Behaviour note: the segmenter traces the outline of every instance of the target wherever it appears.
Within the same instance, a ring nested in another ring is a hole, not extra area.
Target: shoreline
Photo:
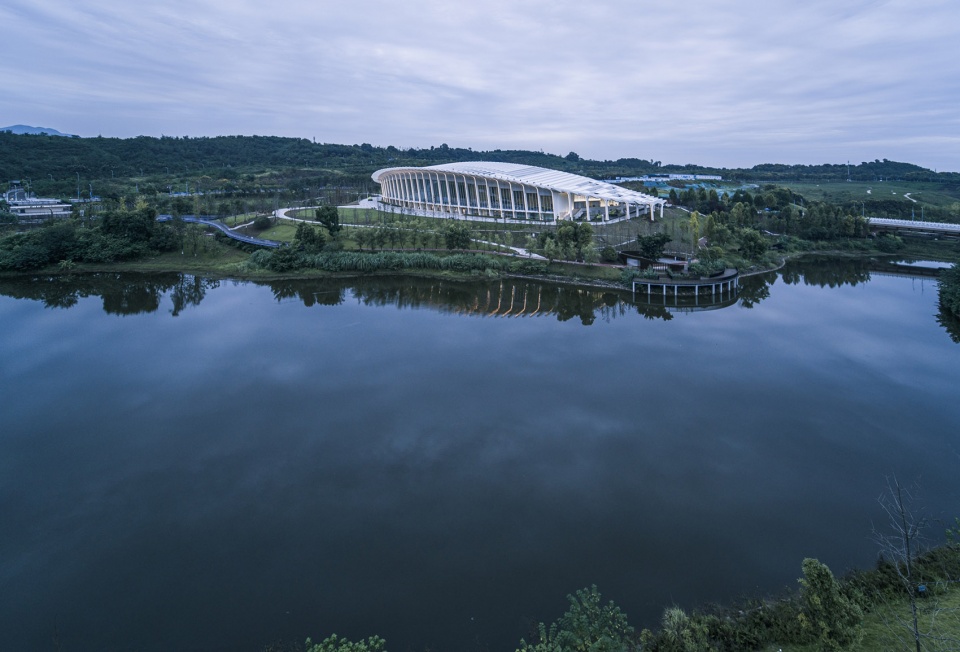
[[[245,260],[229,260],[229,256],[222,255],[197,261],[178,260],[174,255],[167,254],[151,258],[105,264],[80,264],[66,268],[52,266],[30,271],[0,271],[0,278],[12,279],[39,276],[64,276],[113,273],[162,274],[187,274],[221,280],[250,281],[273,281],[407,276],[419,278],[440,278],[463,281],[481,280],[469,273],[446,270],[433,273],[427,270],[389,270],[365,272],[331,272],[315,269],[305,269],[294,272],[275,272],[267,270],[245,271],[236,268]],[[739,272],[739,278],[746,278],[778,271],[790,261],[807,256],[822,256],[852,259],[888,259],[917,258],[946,263],[957,263],[946,256],[921,255],[908,253],[854,252],[832,249],[786,253],[775,265]],[[606,290],[630,292],[630,288],[617,281],[585,278],[572,274],[523,274],[500,272],[499,277]],[[626,270],[631,268],[625,266],[564,261],[555,261],[551,264],[577,268]],[[503,254],[471,250],[457,253],[472,253],[481,255],[515,257]],[[411,250],[387,250],[380,251],[400,253],[415,253]]]

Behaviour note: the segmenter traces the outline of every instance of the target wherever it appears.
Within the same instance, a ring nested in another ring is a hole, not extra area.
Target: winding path
[[[207,226],[213,227],[232,239],[249,244],[271,248],[277,248],[283,244],[277,241],[256,238],[238,233],[225,225],[213,219],[201,216],[197,217],[190,215],[185,215],[180,217],[184,222],[201,224]],[[157,221],[164,222],[171,221],[174,216],[167,214],[162,214],[157,216]]]

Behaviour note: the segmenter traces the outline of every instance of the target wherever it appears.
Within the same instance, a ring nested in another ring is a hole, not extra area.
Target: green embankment
[[[612,601],[604,601],[596,586],[582,589],[568,596],[569,609],[550,624],[540,623],[515,647],[518,652],[742,652],[914,652],[941,652],[960,649],[960,549],[946,544],[914,559],[915,582],[906,582],[891,563],[880,563],[875,570],[856,572],[838,580],[824,564],[812,558],[804,560],[797,590],[785,598],[758,601],[688,613],[675,605],[665,609],[659,626],[639,631],[629,623],[628,615]],[[307,641],[309,652],[386,652],[389,643],[378,637],[353,642],[334,635],[317,644]],[[915,590],[913,604],[907,591]]]

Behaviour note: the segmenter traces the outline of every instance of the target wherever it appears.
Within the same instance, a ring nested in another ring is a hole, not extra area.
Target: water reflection
[[[156,312],[159,308],[162,297],[183,279],[182,274],[152,274],[148,275],[127,273],[98,273],[100,274],[59,276],[49,275],[0,280],[0,294],[14,298],[40,301],[48,308],[69,308],[75,306],[81,298],[98,296],[102,298],[104,312],[117,315],[129,315]]]
[[[40,301],[48,308],[70,308],[76,305],[80,299],[98,296],[102,298],[104,312],[113,315],[132,315],[157,312],[165,295],[169,293],[173,304],[172,315],[177,316],[185,307],[199,305],[208,290],[219,286],[219,281],[189,275],[172,273],[146,274],[116,272],[65,276],[50,275],[0,280],[0,294],[14,298]]]
[[[518,280],[503,280],[495,282],[468,282],[412,278],[355,278],[350,280],[338,279],[285,280],[252,284],[268,286],[276,301],[299,300],[306,307],[340,305],[349,297],[365,305],[416,309],[427,307],[454,314],[487,317],[532,317],[555,316],[560,322],[578,319],[582,325],[591,325],[598,320],[607,321],[633,312],[649,319],[669,320],[673,317],[666,306],[635,304],[629,292]],[[100,296],[106,314],[127,315],[157,312],[167,295],[172,305],[169,313],[175,317],[188,307],[200,305],[208,291],[219,286],[218,280],[185,274],[155,274],[110,273],[89,275],[43,276],[0,280],[0,294],[15,298],[36,300],[51,308],[70,308],[83,298]]]
[[[857,258],[845,258],[822,256],[809,256],[797,261],[791,261],[779,272],[785,283],[793,285],[801,283],[812,286],[836,288],[847,285],[854,286],[868,282],[871,277],[871,268],[875,261]]]
[[[944,328],[953,342],[960,344],[960,320],[940,305],[939,311],[936,317],[937,322]]]
[[[658,623],[664,604],[694,605],[795,586],[802,557],[817,556],[837,571],[870,565],[876,554],[868,539],[885,475],[923,479],[927,514],[952,520],[956,505],[957,349],[933,320],[936,293],[885,274],[810,273],[801,263],[784,270],[794,283],[775,283],[782,272],[750,277],[733,308],[679,315],[676,307],[634,306],[631,293],[519,281],[471,282],[398,278],[222,284],[186,275],[116,275],[0,281],[0,292],[28,300],[1,299],[0,385],[6,392],[0,416],[0,625],[6,649],[43,649],[55,624],[67,649],[238,650],[336,632],[357,639],[377,632],[396,650],[513,650],[531,624],[561,614],[566,593],[595,582],[642,627]],[[78,306],[72,311],[45,310],[42,306]]]
[[[579,319],[583,325],[592,325],[598,318],[608,321],[635,309],[629,304],[629,292],[560,285],[553,285],[521,280],[503,280],[496,282],[474,283],[439,281],[428,279],[358,279],[350,286],[353,297],[365,305],[410,308],[430,307],[455,314],[488,317],[531,317],[554,316],[560,321]],[[661,310],[636,307],[636,311],[650,317],[669,318],[669,314]],[[312,301],[314,290],[295,290],[298,296],[307,295]],[[287,294],[295,292],[287,285]],[[278,289],[274,285],[274,293],[278,295]],[[316,287],[312,282],[308,287]]]
[[[492,281],[456,281],[407,277],[289,280],[251,283],[268,287],[277,301],[297,300],[307,307],[340,305],[349,298],[370,306],[393,306],[400,309],[430,308],[454,314],[487,317],[553,317],[562,322],[577,320],[585,326],[635,314],[651,320],[671,321],[675,313],[722,309],[735,306],[750,309],[768,299],[778,278],[788,285],[804,285],[833,288],[861,285],[870,281],[873,274],[919,277],[929,275],[929,270],[912,271],[910,266],[872,259],[810,256],[787,263],[781,270],[742,277],[737,295],[670,297],[659,294],[633,293],[623,290],[581,287],[515,279]],[[169,315],[176,316],[202,302],[208,291],[221,285],[218,280],[185,274],[100,273],[85,275],[49,275],[0,280],[0,294],[16,298],[36,300],[51,308],[70,308],[83,298],[101,296],[104,312],[113,315],[132,315],[158,312],[166,298],[170,301]],[[935,317],[954,341],[960,341],[960,327],[952,316],[943,312]]]
[[[188,306],[198,306],[205,296],[208,289],[219,287],[219,281],[187,275],[180,275],[173,287],[170,296],[173,303],[171,314],[176,317]]]

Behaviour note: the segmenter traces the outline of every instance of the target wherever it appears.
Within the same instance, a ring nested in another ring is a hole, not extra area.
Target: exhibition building
[[[461,162],[424,167],[397,167],[378,170],[371,177],[381,186],[381,202],[408,211],[462,217],[549,221],[560,220],[608,221],[644,216],[653,220],[658,206],[662,218],[665,200],[612,184],[569,173],[527,165],[495,162]]]

